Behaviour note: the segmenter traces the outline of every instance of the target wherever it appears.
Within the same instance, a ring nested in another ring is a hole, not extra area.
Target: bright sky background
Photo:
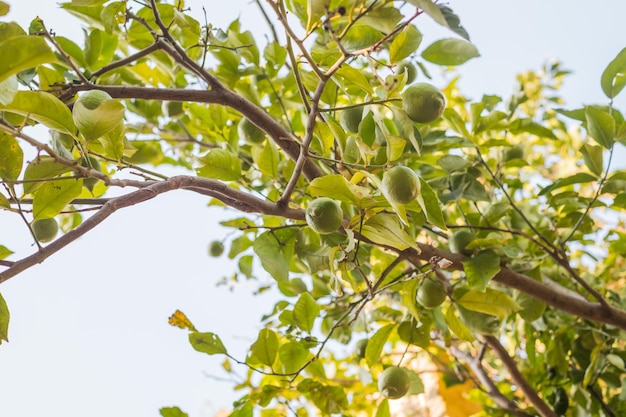
[[[159,407],[177,405],[194,417],[211,417],[239,396],[232,393],[231,384],[211,377],[225,378],[220,367],[223,357],[202,355],[188,345],[186,332],[167,325],[167,318],[177,308],[185,312],[200,330],[218,333],[230,352],[241,360],[258,333],[260,316],[272,310],[273,295],[249,296],[256,285],[242,286],[234,292],[214,285],[235,270],[226,260],[207,257],[207,243],[227,233],[217,225],[219,219],[234,218],[239,214],[205,206],[208,198],[180,191],[164,195],[140,205],[117,212],[89,234],[52,257],[0,286],[0,291],[11,309],[10,343],[0,345],[0,415],[9,417],[60,416],[66,417],[157,416]],[[626,2],[617,0],[592,3],[561,0],[495,1],[478,0],[468,1],[448,0],[483,56],[461,66],[463,92],[477,100],[483,94],[510,95],[515,85],[515,74],[526,69],[538,69],[547,60],[557,58],[575,74],[569,76],[562,92],[569,107],[608,102],[601,92],[599,78],[605,67],[626,44],[623,30]],[[26,26],[38,14],[55,33],[75,39],[82,36],[79,21],[57,9],[54,1],[8,0],[13,9],[7,18]],[[269,33],[255,6],[243,0],[186,2],[201,22],[201,4],[206,6],[211,23],[222,28],[240,14],[244,26],[261,37]],[[32,252],[32,243],[24,226],[15,217],[0,212],[0,242],[18,253],[12,258]],[[425,36],[425,44],[452,34],[437,28],[426,17],[418,19],[418,26]],[[625,111],[625,93],[616,102],[617,109]],[[264,272],[256,270],[261,282],[270,280]]]

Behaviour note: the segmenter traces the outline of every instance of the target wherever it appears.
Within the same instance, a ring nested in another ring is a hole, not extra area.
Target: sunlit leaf
[[[322,196],[330,197],[336,200],[354,204],[358,206],[363,198],[369,195],[369,189],[350,183],[345,177],[339,174],[335,174],[331,175],[327,175],[314,179],[310,184],[307,191],[313,196],[317,197]]]
[[[392,247],[401,250],[410,248],[417,249],[417,244],[400,226],[398,219],[395,215],[381,213],[370,218],[364,223],[361,231],[364,236],[376,243]]]
[[[193,332],[189,334],[189,340],[192,346],[195,350],[209,355],[220,354],[226,354],[227,351],[218,335],[210,332],[203,333],[197,332]]]
[[[384,326],[377,330],[373,336],[368,341],[365,353],[365,358],[367,363],[370,367],[377,363],[379,360],[384,346],[390,336],[392,331],[396,328],[397,324],[393,323]]]
[[[490,288],[486,288],[485,291],[470,290],[461,296],[457,301],[461,305],[469,310],[481,312],[503,318],[515,312],[520,310],[520,308],[511,297],[504,293]]]
[[[213,149],[206,155],[200,158],[200,162],[204,165],[196,169],[199,176],[220,180],[229,181],[240,179],[242,172],[240,158],[235,154],[229,151],[222,149]]]
[[[0,293],[0,344],[2,340],[8,342],[8,328],[10,319],[10,315],[8,307],[4,299]]]
[[[597,106],[585,106],[585,113],[588,133],[596,142],[607,149],[609,149],[613,145],[616,133],[616,128],[615,121],[609,112]]]
[[[72,200],[81,194],[83,185],[81,179],[68,178],[48,181],[41,185],[34,195],[33,202],[33,218],[40,219],[53,217],[60,213]]]
[[[320,312],[320,307],[309,292],[303,292],[294,306],[293,315],[294,321],[299,328],[310,333],[313,327],[313,325]]]
[[[436,41],[425,49],[422,53],[422,57],[426,60],[435,64],[453,66],[460,65],[472,58],[478,57],[480,55],[476,47],[471,43],[464,40],[453,38],[448,38]]]
[[[608,98],[613,98],[617,96],[626,85],[626,48],[623,48],[617,55],[608,65],[601,76],[601,85],[603,91]]]
[[[43,37],[31,36],[17,36],[0,42],[0,48],[3,57],[0,61],[0,81],[6,80],[5,79],[24,70],[35,67],[41,64],[58,61]]]
[[[162,417],[188,417],[188,414],[184,412],[178,407],[166,407],[159,410]]]
[[[14,97],[13,101],[7,105],[0,108],[6,111],[16,113],[25,116],[38,122],[50,128],[73,136],[76,132],[76,127],[73,120],[72,114],[66,105],[53,95],[49,93],[40,91],[19,91]]]
[[[23,152],[17,140],[13,137],[0,131],[0,178],[7,180],[17,180],[22,169],[23,159]]]
[[[182,311],[177,310],[168,318],[168,324],[183,329],[187,329],[194,332],[197,332],[197,330],[192,323]]]
[[[310,351],[299,342],[291,341],[280,346],[278,354],[282,367],[283,372],[289,374],[296,372],[302,367],[310,355]]]
[[[250,349],[250,353],[252,358],[265,365],[271,367],[275,360],[278,352],[279,342],[276,333],[270,329],[261,329],[257,339],[252,345]]]
[[[415,52],[421,43],[422,39],[422,35],[415,26],[409,25],[395,37],[390,46],[390,63],[397,63]]]
[[[485,289],[490,280],[495,277],[500,270],[500,259],[494,251],[490,250],[482,250],[470,259],[463,262],[464,268],[468,283],[471,287],[481,291]]]

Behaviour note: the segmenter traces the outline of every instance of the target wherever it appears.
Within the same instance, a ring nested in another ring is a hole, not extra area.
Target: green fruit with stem
[[[390,399],[397,399],[403,397],[409,391],[410,385],[410,379],[405,369],[395,366],[389,366],[379,375],[378,382],[378,389],[384,396]]]
[[[409,84],[411,83],[416,79],[417,75],[417,70],[415,66],[411,63],[409,62],[403,62],[398,65],[396,72],[397,75],[402,75],[405,71],[407,74],[407,78],[406,83]]]
[[[468,230],[457,230],[450,238],[449,241],[449,247],[451,252],[465,255],[469,256],[474,252],[470,249],[467,249],[467,247],[472,240],[474,239],[474,235]]]
[[[33,221],[31,225],[33,233],[38,242],[42,243],[46,243],[51,241],[55,238],[57,234],[59,229],[58,224],[54,218],[48,218],[44,219],[38,219]]]
[[[427,83],[417,83],[407,88],[404,93],[402,99],[402,108],[413,121],[420,123],[430,123],[440,118],[443,113],[446,104],[444,96],[439,89],[432,85]]]
[[[337,201],[327,197],[320,197],[310,202],[306,210],[305,217],[307,223],[311,229],[320,234],[329,234],[334,232],[341,226],[343,219],[343,212],[340,203]]]
[[[351,107],[346,109],[341,112],[340,117],[340,123],[343,128],[347,131],[357,133],[361,121],[363,116],[363,108],[359,106],[360,107]]]
[[[238,126],[238,130],[239,136],[244,138],[247,142],[254,145],[263,143],[266,137],[266,133],[261,129],[255,125],[246,118],[242,118]]]
[[[224,251],[224,246],[222,242],[218,241],[214,241],[209,244],[209,252],[210,256],[214,257],[218,257],[222,255]]]
[[[447,296],[445,285],[441,280],[437,279],[425,278],[422,282],[417,291],[416,300],[423,308],[432,309],[441,305]]]
[[[382,183],[383,187],[383,191],[386,196],[392,203],[399,204],[406,204],[410,203],[416,199],[420,192],[420,182],[418,174],[410,168],[405,166],[395,166],[384,173]]]

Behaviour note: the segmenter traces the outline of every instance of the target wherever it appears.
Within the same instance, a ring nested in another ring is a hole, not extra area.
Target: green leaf
[[[309,292],[303,292],[300,296],[294,307],[293,316],[295,324],[301,329],[309,333],[310,333],[313,327],[315,319],[317,318],[320,312],[320,307]]]
[[[253,359],[267,366],[272,367],[278,352],[279,342],[276,333],[270,329],[261,329],[257,339],[252,345],[250,349],[250,354]]]
[[[226,354],[227,351],[218,335],[210,332],[201,333],[199,332],[193,332],[189,334],[189,340],[192,346],[195,350],[209,355],[220,354]]]
[[[597,180],[596,176],[586,173],[578,173],[569,177],[561,178],[557,179],[555,182],[544,188],[540,191],[539,196],[545,195],[556,189],[575,184],[578,184],[592,182]]]
[[[280,161],[279,153],[273,141],[268,141],[262,146],[252,146],[252,156],[260,171],[265,175],[271,178],[278,178],[278,165]]]
[[[580,150],[583,156],[586,165],[590,171],[599,177],[602,175],[604,169],[603,166],[603,148],[599,146],[595,146],[590,144],[584,144]]]
[[[511,314],[522,309],[510,296],[502,292],[488,288],[487,287],[484,291],[470,290],[458,299],[457,302],[468,310],[476,311],[492,315],[502,319]]]
[[[367,25],[384,33],[387,34],[393,31],[402,19],[402,14],[396,7],[380,7],[370,11],[359,19],[360,23]]]
[[[178,407],[164,407],[159,410],[162,417],[188,417],[188,414],[184,412]]]
[[[352,84],[358,87],[364,91],[370,94],[374,94],[374,91],[371,85],[371,81],[367,79],[367,78],[362,72],[355,69],[350,66],[344,65],[336,71],[335,75],[339,77],[343,80],[344,84]]]
[[[264,269],[278,282],[287,282],[289,274],[289,263],[294,250],[293,245],[288,245],[284,242],[279,240],[287,236],[283,236],[285,231],[277,231],[275,232],[266,232],[257,237],[253,246],[254,251],[259,258]]]
[[[391,417],[388,399],[386,397],[379,405],[375,415],[375,417]]]
[[[4,106],[12,102],[15,96],[18,91],[18,79],[16,75],[11,76],[0,82],[0,105]]]
[[[404,369],[409,378],[410,382],[409,390],[407,391],[406,395],[415,395],[419,394],[424,393],[425,388],[423,383],[419,374],[414,371],[410,369]]]
[[[453,38],[449,38],[436,41],[425,49],[422,53],[422,57],[428,61],[440,65],[446,65],[451,66],[460,65],[472,58],[479,57],[480,55],[476,47],[471,43],[464,40]]]
[[[427,182],[422,178],[420,176],[420,185],[421,183],[420,194],[418,197],[418,202],[425,213],[429,222],[443,230],[447,230],[447,228],[441,207],[437,195]]]
[[[117,100],[110,99],[102,102],[99,106],[92,110],[85,107],[80,99],[74,105],[72,113],[75,125],[88,142],[102,137],[117,128],[123,123],[125,110],[124,106]]]
[[[365,358],[368,366],[372,366],[378,362],[384,346],[392,332],[395,328],[397,324],[393,323],[382,327],[376,331],[376,332],[368,341],[365,353]]]
[[[404,250],[410,248],[417,249],[417,245],[414,239],[405,232],[400,226],[397,216],[385,213],[380,213],[370,218],[364,223],[361,231],[364,236],[373,242],[379,244],[392,247],[399,250]]]
[[[33,202],[33,215],[34,219],[52,218],[61,212],[72,200],[80,195],[82,191],[82,180],[67,177],[69,179],[60,179],[46,182],[40,186],[34,195]]]
[[[409,25],[397,35],[391,43],[389,52],[390,56],[390,62],[395,63],[399,62],[410,55],[417,50],[422,40],[422,35],[415,26]]]
[[[10,9],[10,5],[2,1],[0,1],[0,16],[4,16],[7,15]]]
[[[6,259],[9,256],[14,253],[14,252],[9,249],[5,246],[4,245],[0,245],[0,260]],[[2,200],[3,196],[0,195],[0,200]]]
[[[11,103],[0,108],[12,113],[16,113],[36,121],[51,129],[73,136],[76,132],[76,127],[71,113],[67,106],[52,94],[41,91],[18,91]]]
[[[344,48],[349,52],[354,52],[371,46],[383,38],[383,34],[379,31],[369,26],[361,24],[355,24],[348,31],[341,41]]]
[[[617,96],[626,85],[626,48],[623,48],[617,55],[608,65],[601,76],[601,87],[606,96],[611,99]]]
[[[228,181],[232,181],[240,179],[242,174],[241,160],[238,155],[229,151],[222,149],[213,149],[206,155],[200,158],[200,162],[204,164],[204,165],[196,170],[198,175],[204,177],[220,180]]]
[[[20,72],[37,66],[44,63],[55,62],[57,61],[56,57],[47,44],[43,37],[23,35],[10,38],[0,42],[0,49],[2,52],[2,58],[0,61],[0,82],[11,76]]]
[[[445,313],[445,319],[450,331],[460,339],[466,341],[470,342],[474,340],[473,334],[469,328],[456,316],[454,305],[449,305]]]
[[[359,206],[363,198],[369,196],[369,190],[364,187],[358,186],[349,182],[342,174],[333,174],[316,178],[311,182],[308,188],[308,192],[315,197],[323,196],[330,197],[336,200],[353,204]]]
[[[292,341],[281,346],[278,353],[282,366],[282,370],[284,373],[291,374],[299,371],[310,355],[309,350],[303,346],[300,342]]]
[[[465,272],[468,283],[472,288],[483,291],[491,279],[495,277],[500,270],[500,259],[494,251],[490,250],[483,250],[468,260],[463,262]]]
[[[318,24],[321,18],[325,15],[330,3],[330,0],[306,0],[307,8],[307,20],[306,31],[309,32]]]
[[[61,164],[55,161],[54,157],[44,156],[40,156],[28,164],[24,173],[24,178],[25,182],[23,188],[25,194],[30,194],[34,192],[43,184],[45,180],[51,180],[66,172],[70,172],[72,169],[66,165]]]
[[[0,132],[0,178],[9,181],[16,180],[21,172],[23,161],[23,152],[17,140],[13,137],[3,132]]]
[[[10,313],[7,305],[4,299],[0,293],[0,344],[2,340],[8,342],[8,329],[10,318]]]
[[[412,4],[417,7],[421,9],[432,18],[439,24],[446,27],[449,26],[442,12],[432,0],[408,0],[408,3]]]
[[[585,114],[587,125],[587,130],[590,136],[599,144],[607,149],[610,149],[614,142],[616,131],[616,126],[615,121],[609,112],[609,111],[597,106],[585,106]]]

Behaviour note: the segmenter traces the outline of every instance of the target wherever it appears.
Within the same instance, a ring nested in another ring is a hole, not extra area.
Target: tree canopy
[[[541,416],[580,415],[617,416],[626,414],[626,303],[624,299],[626,172],[612,167],[615,152],[626,143],[626,122],[612,101],[626,85],[626,47],[607,64],[600,81],[606,102],[565,109],[558,91],[567,73],[557,62],[518,75],[516,91],[509,97],[487,95],[471,100],[458,88],[457,67],[480,55],[458,17],[448,5],[427,0],[399,2],[374,0],[271,0],[255,3],[268,26],[268,38],[258,39],[236,20],[226,28],[192,17],[182,1],[145,1],[72,0],[60,6],[87,24],[82,42],[53,33],[39,17],[26,28],[14,22],[0,21],[0,180],[0,204],[34,241],[33,254],[14,260],[10,235],[0,240],[0,284],[67,247],[116,212],[176,189],[205,195],[212,205],[230,208],[233,218],[220,224],[233,232],[209,244],[209,255],[234,259],[233,281],[268,275],[279,298],[261,319],[263,325],[244,358],[235,356],[212,329],[197,329],[184,311],[173,311],[168,323],[187,333],[191,353],[219,356],[225,374],[244,375],[235,387],[241,395],[230,416],[276,415],[409,416],[427,408],[432,415]],[[426,17],[449,29],[449,36],[424,46],[419,26]],[[9,307],[0,295],[0,340],[8,341]],[[159,410],[164,417],[188,415],[175,406]],[[441,83],[430,76],[433,66],[447,75]],[[9,5],[0,1],[0,15],[6,15]],[[186,174],[170,176],[171,166]]]

